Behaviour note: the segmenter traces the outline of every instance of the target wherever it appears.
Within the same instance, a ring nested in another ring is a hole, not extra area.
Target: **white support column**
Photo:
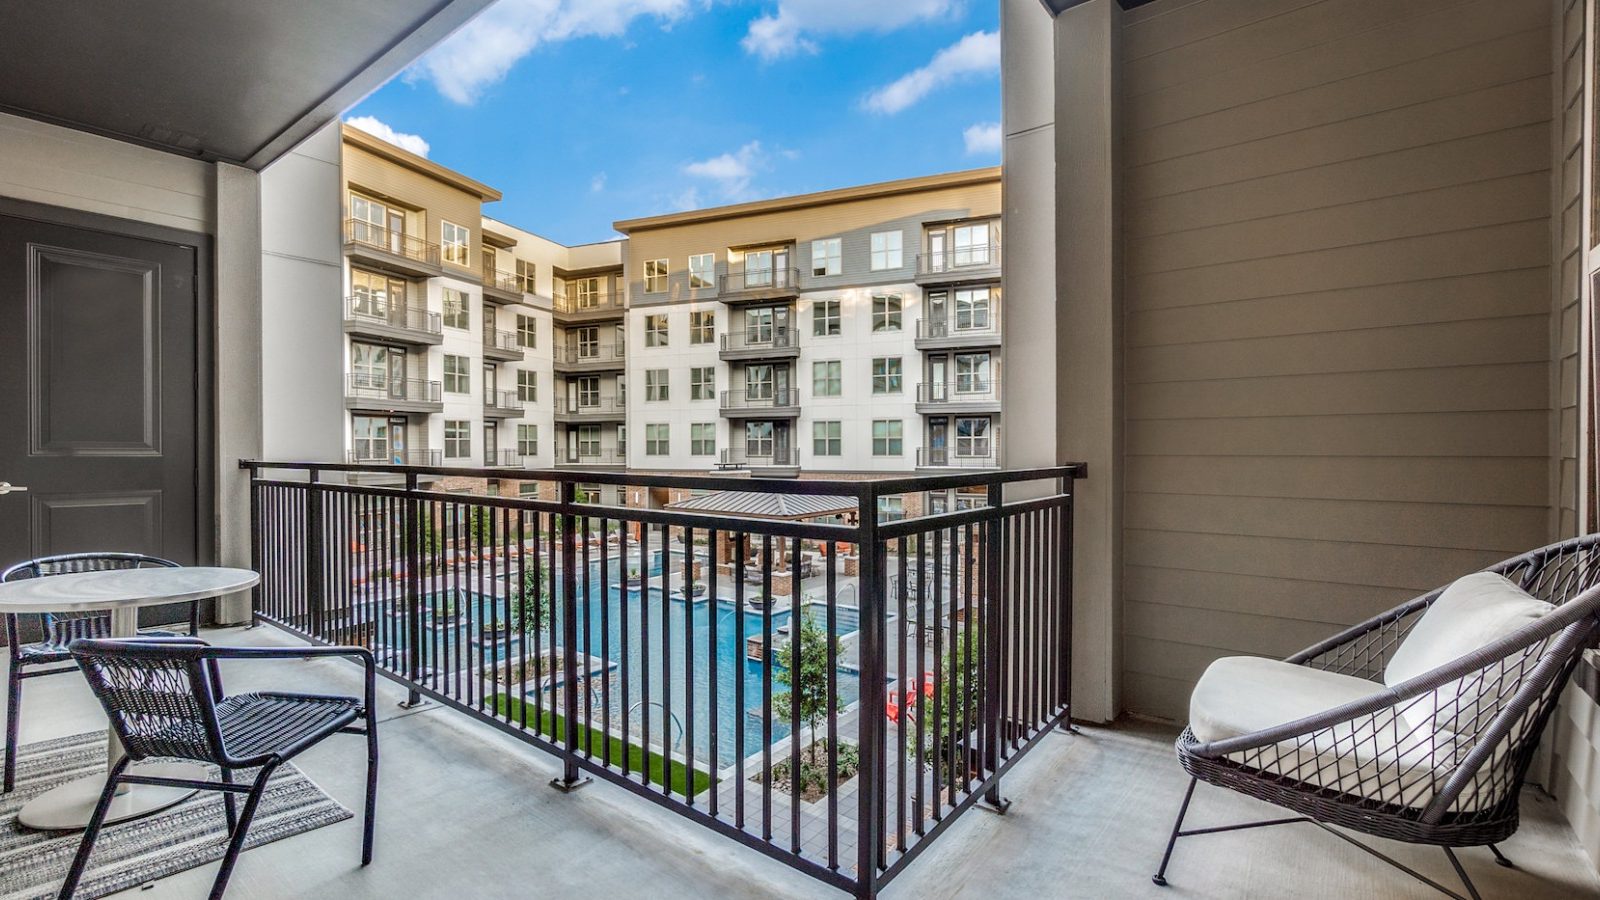
[[[261,234],[260,175],[249,169],[218,163],[216,177],[216,313],[215,317],[216,541],[218,565],[246,567],[250,565],[250,538],[248,476],[237,465],[239,459],[260,456],[262,435],[261,352]],[[224,624],[249,621],[250,613],[248,593],[218,600],[217,619]]]

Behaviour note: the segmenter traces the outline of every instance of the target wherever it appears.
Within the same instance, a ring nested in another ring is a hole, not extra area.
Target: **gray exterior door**
[[[209,401],[209,358],[202,359],[197,339],[202,321],[209,322],[204,239],[190,244],[100,229],[101,219],[83,227],[0,212],[0,481],[28,489],[0,495],[0,566],[41,555],[92,550],[141,551],[189,564],[209,561],[211,541],[201,533],[202,495],[209,487],[210,439],[202,440]],[[143,233],[153,230],[130,223],[128,231]]]

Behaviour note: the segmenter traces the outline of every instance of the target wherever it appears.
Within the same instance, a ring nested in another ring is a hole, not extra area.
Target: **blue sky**
[[[994,0],[771,0],[747,3],[724,0],[502,0],[348,114],[345,118],[501,190],[507,199],[486,208],[488,214],[568,244],[607,239],[617,219],[999,163],[998,7]]]

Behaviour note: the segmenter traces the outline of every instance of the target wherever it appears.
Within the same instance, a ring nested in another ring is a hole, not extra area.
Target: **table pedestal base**
[[[38,830],[67,831],[86,829],[105,784],[105,776],[95,775],[68,783],[38,796],[23,806],[17,814],[19,825]],[[138,784],[130,784],[113,799],[105,824],[116,823],[152,814],[173,806],[196,793],[197,789]],[[185,763],[152,763],[130,766],[128,771],[135,774],[178,779],[209,780],[207,770],[202,766]]]

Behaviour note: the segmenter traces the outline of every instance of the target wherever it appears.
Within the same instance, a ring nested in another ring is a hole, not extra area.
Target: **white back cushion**
[[[1384,672],[1384,683],[1391,687],[1444,665],[1537,620],[1555,609],[1551,604],[1533,597],[1499,574],[1481,571],[1454,581],[1429,608],[1395,652]]]

